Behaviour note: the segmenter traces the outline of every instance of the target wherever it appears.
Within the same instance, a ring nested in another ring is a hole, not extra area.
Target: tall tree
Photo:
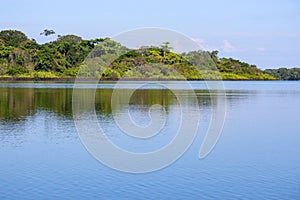
[[[54,30],[45,29],[42,33],[39,34],[42,35],[48,36],[56,33],[55,32]]]
[[[211,52],[211,57],[214,62],[217,63],[218,59],[218,55],[219,51],[215,50]]]
[[[163,57],[165,57],[167,52],[168,52],[172,49],[174,49],[168,45],[171,43],[167,41],[165,42],[163,42],[161,46],[161,47],[163,51]]]

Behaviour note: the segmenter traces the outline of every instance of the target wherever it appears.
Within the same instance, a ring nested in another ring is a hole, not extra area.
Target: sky
[[[40,44],[55,39],[58,35],[73,34],[89,39],[103,37],[112,37],[122,32],[145,27],[155,27],[177,31],[186,35],[191,38],[206,50],[219,50],[219,57],[231,57],[257,66],[262,69],[284,67],[300,67],[300,0],[247,0],[243,1],[233,0],[216,0],[212,1],[192,0],[179,1],[159,0],[144,1],[140,0],[83,0],[79,1],[73,0],[61,0],[41,1],[35,0],[5,1],[0,2],[1,7],[0,18],[0,30],[11,29],[23,31],[29,38],[35,38]],[[57,35],[47,37],[39,35],[45,28],[54,30]]]

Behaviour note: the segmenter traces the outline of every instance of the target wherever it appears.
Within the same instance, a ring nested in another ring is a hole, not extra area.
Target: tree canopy
[[[292,68],[290,69],[282,67],[283,68],[275,69],[269,69],[265,70],[266,73],[277,78],[281,80],[300,80],[300,68]]]
[[[0,39],[5,46],[11,46],[16,47],[20,46],[20,44],[28,39],[26,35],[20,31],[16,30],[2,30],[4,31],[0,31]]]
[[[123,46],[119,43],[108,38],[99,38],[87,40],[75,35],[66,35],[60,36],[54,41],[43,44],[39,44],[33,39],[29,39],[23,32],[16,30],[4,30],[0,32],[0,77],[42,78],[65,77],[74,77],[78,75],[85,77],[109,79],[132,78],[137,79],[141,78],[156,79],[185,79],[194,80],[209,79],[250,80],[271,80],[275,79],[292,80],[300,79],[300,71],[298,68],[290,69],[282,68],[275,70],[260,70],[256,66],[231,58],[218,58],[218,51],[195,51],[178,54],[173,52],[169,42],[164,42],[160,47],[152,46],[144,46],[137,49],[129,49]],[[41,34],[46,36],[56,33],[52,30],[45,29]]]

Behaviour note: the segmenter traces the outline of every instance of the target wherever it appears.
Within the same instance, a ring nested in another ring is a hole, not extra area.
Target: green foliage
[[[218,59],[215,53],[218,51],[214,51],[211,53],[207,51],[203,51],[199,50],[200,51],[194,51],[182,54],[183,58],[187,60],[188,62],[194,66],[196,66],[198,70],[217,70],[217,68],[216,64],[218,60]]]
[[[33,40],[27,40],[23,41],[20,45],[20,48],[24,50],[37,50],[41,47],[40,46],[36,41],[32,39]]]
[[[114,58],[117,56],[121,55],[126,52],[127,48],[126,48],[119,43],[108,38],[103,38],[105,39],[98,39],[89,41],[89,45],[93,47],[93,50],[89,56],[91,58],[99,57],[104,58],[101,56],[111,55],[109,56]],[[109,60],[112,61],[114,60]]]
[[[52,69],[54,56],[51,50],[46,48],[42,50],[37,52],[34,57],[34,62],[35,64],[34,69],[37,71],[50,71]]]
[[[0,38],[4,43],[4,45],[8,46],[17,47],[23,42],[29,39],[27,37],[24,33],[20,32],[22,31],[12,30],[2,30],[4,31],[0,31]]]
[[[78,73],[79,69],[79,67],[74,67],[66,69],[65,69],[62,76],[65,77],[76,77]]]
[[[217,57],[218,51],[214,51],[210,53],[211,57],[215,64],[223,79],[230,80],[273,80],[277,79],[275,77],[265,73],[265,72],[259,69],[254,65],[251,65],[247,63],[231,58],[221,58],[221,59]]]
[[[78,36],[74,35],[66,35],[62,36],[59,36],[57,40],[55,41],[58,43],[64,42],[73,43],[78,43],[82,42],[82,38]]]
[[[84,64],[80,65],[79,70],[77,76],[81,78],[97,78],[97,79],[101,78],[101,77],[103,73],[102,73],[104,69],[101,69],[96,63],[91,65],[92,64],[82,63]]]
[[[249,65],[248,63],[242,62],[241,61],[230,58],[222,58],[217,61],[217,66],[220,72],[233,73],[241,74],[245,73],[254,74],[262,72],[254,65]]]
[[[27,69],[19,65],[14,65],[16,66],[9,66],[7,72],[8,75],[10,75],[14,76],[19,74],[23,74],[29,72],[26,70]]]
[[[46,29],[41,33],[39,34],[42,35],[48,36],[56,33],[55,32],[55,31],[47,29]]]
[[[48,72],[38,71],[34,71],[34,72],[22,74],[17,77],[22,78],[33,78],[35,80],[39,80],[47,78],[48,79],[54,78],[58,78],[60,77],[59,75],[54,73],[55,72]]]
[[[160,79],[217,80],[221,79],[240,80],[261,80],[284,79],[291,80],[300,79],[300,69],[289,69],[283,68],[276,70],[269,70],[263,71],[252,65],[230,58],[218,58],[218,51],[206,52],[208,51],[195,51],[184,53],[181,55],[173,52],[169,42],[165,42],[159,47],[151,46],[133,50],[128,49],[119,43],[108,38],[98,38],[90,40],[84,40],[80,37],[75,35],[69,35],[59,36],[55,41],[43,44],[38,44],[34,39],[30,40],[25,34],[19,31],[11,30],[4,30],[0,32],[0,77],[9,76],[38,79],[43,78],[72,77],[78,76],[84,78],[120,79],[121,78],[131,79],[133,78]],[[41,34],[46,36],[56,33],[52,30],[45,29]]]
[[[171,49],[174,49],[168,45],[170,45],[170,42],[166,41],[167,42],[163,42],[163,45],[162,43],[161,48],[163,52],[163,57],[165,57],[167,53],[169,53]]]
[[[162,48],[156,47],[142,47],[137,50],[131,50],[117,59],[110,65],[111,69],[119,73],[121,77],[126,78],[132,78],[137,79],[141,78],[152,79],[181,79],[198,80],[203,78],[196,66],[192,65],[185,57]]]
[[[10,46],[8,46],[0,45],[0,58],[5,58],[7,59],[12,51],[14,50],[14,47]]]
[[[110,68],[107,68],[103,71],[102,76],[104,79],[119,79],[120,77],[119,73],[115,71]]]
[[[293,68],[289,69],[285,68],[280,68],[278,69],[269,69],[265,70],[265,73],[270,74],[268,75],[273,76],[277,78],[277,79],[286,80],[300,80],[300,68]]]

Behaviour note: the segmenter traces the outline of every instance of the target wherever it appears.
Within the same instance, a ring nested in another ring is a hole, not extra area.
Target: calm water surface
[[[98,162],[86,151],[77,134],[72,115],[72,84],[60,83],[0,83],[0,199],[190,199],[300,199],[300,121],[299,117],[300,107],[300,82],[229,82],[224,82],[227,94],[226,99],[227,108],[225,125],[219,141],[209,156],[202,160],[198,158],[199,149],[208,126],[213,108],[218,95],[209,96],[204,82],[190,82],[196,92],[201,114],[200,125],[196,139],[186,153],[178,160],[168,167],[152,173],[140,174],[123,173],[109,168]],[[137,141],[125,136],[114,123],[110,103],[114,83],[98,84],[95,100],[95,106],[98,119],[112,141],[123,148],[136,152],[148,152],[163,147],[174,137],[174,133],[178,127],[178,102],[173,93],[154,82],[135,92],[130,101],[130,112],[135,123],[145,127],[150,121],[148,114],[149,107],[154,104],[161,104],[166,111],[168,119],[162,133],[148,140]],[[189,92],[181,90],[191,108],[196,103],[189,100]],[[137,82],[125,82],[123,90],[132,89]],[[181,82],[166,82],[173,85],[181,89]],[[94,86],[82,83],[83,88],[89,88]],[[122,107],[116,112],[123,112]]]

